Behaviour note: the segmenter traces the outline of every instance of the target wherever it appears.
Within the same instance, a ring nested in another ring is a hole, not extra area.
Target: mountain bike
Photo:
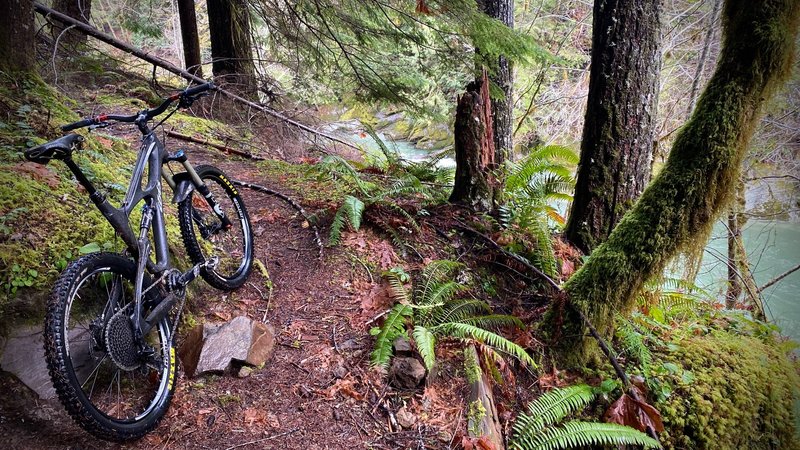
[[[177,366],[174,345],[176,330],[185,301],[187,285],[199,276],[215,288],[228,291],[242,286],[253,268],[253,234],[247,211],[238,191],[222,171],[209,165],[192,166],[183,150],[170,154],[153,131],[179,109],[188,107],[215,88],[214,83],[206,83],[172,95],[159,106],[130,115],[103,114],[63,126],[64,133],[83,127],[102,128],[115,122],[135,124],[143,135],[124,200],[119,207],[112,206],[104,194],[97,189],[71,157],[85,140],[81,135],[73,133],[26,151],[25,158],[43,165],[54,159],[63,161],[126,246],[125,253],[92,253],[73,261],[60,275],[48,302],[44,334],[46,362],[58,397],[70,415],[82,428],[100,438],[115,441],[138,439],[155,428],[168,409],[174,391]],[[172,201],[176,203],[182,239],[193,266],[183,273],[170,263],[162,197],[162,179],[172,191]],[[175,103],[176,107],[152,128],[149,123]],[[170,163],[179,163],[185,170],[175,174],[168,170]],[[133,230],[138,221],[138,233]]]

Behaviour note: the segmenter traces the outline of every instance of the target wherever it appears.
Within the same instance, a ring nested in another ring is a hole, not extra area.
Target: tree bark
[[[791,72],[800,18],[800,0],[726,0],[723,12],[723,43],[717,66],[691,118],[678,134],[664,168],[603,244],[596,249],[582,268],[565,284],[564,289],[575,308],[583,312],[604,337],[612,334],[615,314],[628,314],[636,305],[635,299],[646,280],[661,274],[669,261],[683,249],[708,235],[715,220],[727,206],[739,178],[740,168],[749,141],[759,121],[762,106],[774,93]],[[596,351],[587,338],[579,315],[566,308],[561,316],[555,308],[548,316],[552,330],[562,320],[561,339],[556,344],[565,357],[565,365],[584,364]]]
[[[181,36],[183,44],[184,61],[186,70],[194,75],[203,78],[202,72],[201,57],[194,0],[177,0],[178,13],[180,22]]]
[[[234,0],[208,0],[207,4],[212,56],[212,67],[214,75],[221,81],[228,84],[244,96],[256,99],[257,95],[250,29],[250,18],[246,3]]]
[[[494,160],[495,153],[492,126],[491,102],[489,96],[489,83],[485,70],[481,79],[470,83],[466,91],[458,100],[454,129],[454,141],[456,161],[456,170],[453,190],[449,202],[465,204],[479,211],[488,211],[492,209],[495,188],[497,183],[490,171],[495,167]]]
[[[0,8],[3,12],[0,16],[0,69],[12,72],[30,71],[34,65],[34,26],[32,0],[0,0]]]
[[[502,93],[502,98],[495,98],[491,99],[493,122],[493,135],[495,151],[494,163],[500,166],[510,156],[513,149],[513,68],[512,63],[505,56],[499,55],[490,68],[489,79]],[[514,0],[483,0],[483,12],[490,17],[498,20],[510,28],[514,28]]]
[[[88,24],[91,18],[91,0],[54,0],[53,5],[53,9],[75,19]],[[65,32],[66,26],[59,26],[55,24],[52,29],[53,40],[58,39],[60,44],[64,44],[68,47],[73,47],[86,42],[87,36],[77,30],[71,29]]]
[[[567,239],[587,254],[606,239],[623,215],[640,195],[649,180],[655,129],[660,63],[660,0],[649,0],[638,2],[619,0],[596,0],[593,11],[593,38],[589,90],[575,194],[565,233]]]
[[[696,100],[708,55],[711,45],[717,19],[722,2],[722,0],[714,0],[712,11],[708,21],[706,33],[703,45],[691,86],[687,109],[687,117],[689,117],[695,106]]]
[[[746,190],[744,180],[740,177],[736,183],[735,196],[731,204],[728,215],[728,289],[726,293],[726,308],[731,309],[736,308],[739,297],[743,293],[752,310],[753,317],[759,320],[766,321],[763,301],[755,281],[744,244],[742,232],[747,222],[747,217],[744,213],[746,209],[746,200],[745,196]]]

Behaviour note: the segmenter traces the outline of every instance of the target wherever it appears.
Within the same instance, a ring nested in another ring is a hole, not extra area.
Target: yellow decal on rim
[[[220,178],[232,192],[235,195],[239,195],[238,191],[235,188],[224,175],[220,175]]]
[[[172,390],[174,384],[176,369],[176,365],[175,352],[174,347],[170,347],[170,368],[168,384],[168,390]]]

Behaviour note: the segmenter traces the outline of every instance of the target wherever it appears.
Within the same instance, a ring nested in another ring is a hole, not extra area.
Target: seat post
[[[89,194],[91,199],[96,203],[102,202],[102,195],[98,193],[96,189],[81,170],[77,164],[69,156],[63,160],[64,162],[74,175],[80,184],[86,189]],[[99,197],[96,200],[95,197]]]

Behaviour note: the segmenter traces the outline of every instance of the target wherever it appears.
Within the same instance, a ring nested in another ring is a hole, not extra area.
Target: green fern
[[[652,355],[645,343],[645,339],[625,317],[618,316],[617,319],[618,325],[616,331],[616,335],[622,345],[625,352],[639,362],[645,377],[649,377],[650,371],[650,365],[652,361]]]
[[[511,448],[529,450],[552,450],[594,446],[610,446],[631,445],[640,446],[646,449],[660,449],[659,443],[645,434],[630,427],[612,423],[606,423],[571,421],[561,426],[550,428],[529,441],[518,441]]]
[[[405,335],[406,331],[405,327],[406,319],[412,315],[412,309],[408,305],[396,304],[392,309],[387,316],[385,321],[377,335],[375,347],[371,355],[371,364],[385,369],[388,365],[393,352],[393,343],[399,337]]]
[[[495,329],[510,326],[524,328],[523,323],[516,317],[507,315],[493,314],[490,306],[485,302],[475,299],[456,299],[455,296],[467,288],[453,279],[464,266],[462,263],[448,260],[440,260],[429,263],[422,271],[421,280],[413,291],[406,288],[402,270],[392,270],[384,274],[388,281],[393,299],[401,303],[394,308],[404,304],[414,324],[413,338],[427,368],[431,369],[435,363],[435,344],[442,339],[461,339],[479,342],[518,359],[523,363],[531,367],[536,367],[536,363],[523,348],[487,328]],[[398,334],[397,312],[393,309],[380,331],[373,356],[373,364],[387,363],[392,351],[391,343]],[[387,327],[391,328],[395,331],[386,331]]]
[[[565,449],[586,446],[621,445],[637,445],[646,448],[660,448],[659,443],[645,434],[629,427],[616,424],[570,421],[558,426],[567,416],[583,409],[594,400],[596,394],[594,389],[586,385],[577,385],[550,391],[529,404],[526,412],[520,414],[512,428],[513,432],[509,448],[521,450],[548,450]]]
[[[341,206],[337,211],[332,222],[329,238],[330,245],[337,245],[341,238],[341,233],[345,225],[348,224],[356,231],[360,228],[363,213],[366,205],[358,198],[348,195],[345,198]]]
[[[533,368],[538,367],[536,363],[528,353],[520,346],[497,334],[474,325],[456,322],[454,323],[446,323],[433,327],[433,331],[449,336],[465,339],[475,340],[490,346],[509,355],[513,356],[521,362]]]
[[[414,327],[413,336],[416,346],[428,370],[432,369],[432,368],[435,363],[435,353],[436,337],[428,328],[418,325]]]

